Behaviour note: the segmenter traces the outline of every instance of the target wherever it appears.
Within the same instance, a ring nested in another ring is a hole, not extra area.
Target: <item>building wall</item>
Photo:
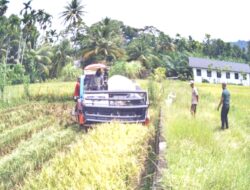
[[[250,86],[250,73],[248,73],[246,77],[248,78],[246,79],[248,80],[244,81],[243,85]]]
[[[237,84],[241,84],[246,86],[250,86],[250,73],[246,74],[246,80],[243,79],[243,75],[240,73],[238,73],[238,79],[235,79],[235,72],[229,72],[230,74],[230,79],[227,79],[226,76],[226,72],[222,71],[221,74],[221,78],[218,78],[217,75],[217,71],[213,70],[211,72],[211,77],[208,77],[207,74],[207,69],[200,69],[201,71],[201,76],[197,76],[197,68],[193,68],[193,71],[194,81],[197,82],[201,83],[203,80],[207,80],[210,83],[220,83],[224,81],[228,83]]]

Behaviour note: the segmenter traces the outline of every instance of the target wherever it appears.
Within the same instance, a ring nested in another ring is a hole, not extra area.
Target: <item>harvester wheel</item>
[[[85,125],[81,125],[80,123],[80,129],[83,129],[86,134],[88,131],[88,127]]]

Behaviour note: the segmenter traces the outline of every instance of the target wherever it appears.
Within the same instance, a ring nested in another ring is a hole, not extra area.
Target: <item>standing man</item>
[[[80,93],[80,77],[78,77],[77,80],[75,87],[74,96],[74,100],[77,101],[78,97],[79,99]]]
[[[196,112],[197,105],[199,100],[198,92],[196,87],[194,87],[194,81],[190,81],[190,85],[192,89],[192,93],[191,106],[190,113],[191,111],[192,116],[195,116]]]
[[[221,105],[222,105],[221,114],[221,129],[224,129],[224,124],[226,124],[226,129],[228,129],[229,128],[228,123],[228,114],[230,106],[230,93],[227,89],[226,87],[226,83],[224,81],[222,84],[222,90],[223,88],[221,99],[217,109],[219,111]]]

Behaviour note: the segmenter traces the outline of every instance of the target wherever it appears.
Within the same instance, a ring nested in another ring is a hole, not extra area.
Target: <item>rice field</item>
[[[82,135],[77,133],[76,126],[73,125],[71,120],[68,113],[72,106],[67,104],[51,103],[52,104],[33,102],[10,108],[1,111],[0,130],[0,189],[16,189],[23,184],[25,178],[32,173],[36,173],[43,165],[45,163],[56,155],[60,151],[65,151],[70,147],[66,147]],[[70,128],[66,126],[72,125]]]
[[[26,101],[45,101],[49,102],[68,101],[72,100],[74,87],[75,83],[73,82],[51,82],[47,83],[42,83],[30,84],[28,87],[28,92],[25,92],[25,86],[23,85],[8,86],[5,88],[3,100],[0,100],[0,110],[3,109],[9,108],[10,106],[17,105],[22,105],[26,103],[28,102]]]
[[[164,112],[165,116],[164,120],[165,134],[167,141],[166,159],[168,164],[168,167],[165,172],[162,182],[164,189],[175,189],[180,190],[184,189],[201,190],[220,190],[225,189],[230,190],[246,190],[250,189],[250,104],[250,88],[246,87],[229,85],[228,88],[231,93],[231,103],[229,115],[229,130],[221,130],[220,116],[220,112],[216,110],[219,103],[222,90],[220,85],[206,84],[201,84],[197,85],[200,99],[197,110],[197,114],[195,118],[191,117],[190,111],[191,95],[191,88],[187,82],[178,82],[172,81],[166,83],[166,91],[176,93],[176,99],[171,106],[165,106]]]
[[[93,130],[84,138],[79,140],[71,149],[69,153],[61,155],[53,160],[48,167],[45,167],[37,177],[27,181],[23,189],[115,189],[123,190],[130,189],[136,189],[136,188],[140,182],[140,175],[144,167],[144,163],[147,155],[147,146],[150,135],[148,128],[138,125],[122,125],[118,123],[114,123],[112,124],[106,124],[99,126],[97,130]]]
[[[148,155],[149,147],[149,141],[152,137],[153,133],[153,127],[146,127],[139,124],[123,125],[116,123],[105,124],[96,126],[87,133],[78,126],[74,119],[70,114],[74,104],[71,100],[74,87],[74,83],[45,83],[40,85],[36,84],[30,86],[30,97],[23,99],[24,95],[23,86],[7,87],[4,103],[0,110],[0,189],[90,189],[137,189],[141,184],[141,176],[145,169],[145,163]]]
[[[167,167],[161,180],[162,189],[185,189],[204,190],[213,189],[218,190],[225,189],[250,190],[249,180],[250,176],[250,101],[249,97],[250,91],[249,87],[233,86],[227,87],[231,93],[231,104],[229,116],[230,130],[220,130],[220,113],[216,110],[221,94],[221,85],[201,84],[197,85],[200,98],[196,118],[192,117],[190,113],[191,89],[188,83],[176,81],[165,81],[164,84],[148,83],[140,80],[141,87],[149,89],[151,102],[150,114],[152,122],[150,128],[138,124],[126,125],[116,123],[97,125],[87,133],[80,129],[70,114],[75,102],[71,101],[74,83],[49,83],[30,85],[30,98],[24,98],[24,90],[22,86],[7,87],[4,103],[0,104],[0,189],[26,189],[30,190],[45,189],[67,189],[112,190],[152,189],[152,167],[154,163],[155,156],[152,152],[151,144],[154,134],[154,128],[158,123],[158,112],[161,104],[164,111],[164,135],[167,141],[167,148],[166,153]],[[169,92],[176,93],[176,100],[169,106],[162,98],[166,99]]]

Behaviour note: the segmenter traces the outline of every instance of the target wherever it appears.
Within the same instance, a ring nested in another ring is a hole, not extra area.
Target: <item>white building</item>
[[[220,83],[224,81],[230,84],[238,84],[246,86],[250,86],[250,66],[247,64],[230,62],[213,60],[208,59],[200,58],[189,57],[189,66],[192,68],[193,72],[194,80],[196,82],[206,82],[204,81],[211,83]]]

